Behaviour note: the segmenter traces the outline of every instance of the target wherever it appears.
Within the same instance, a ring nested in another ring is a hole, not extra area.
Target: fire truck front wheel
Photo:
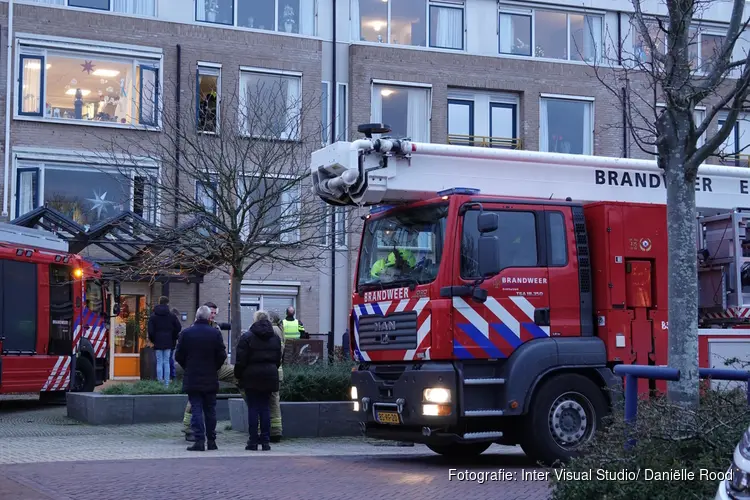
[[[72,388],[73,392],[93,392],[95,387],[96,379],[94,366],[88,358],[81,356],[76,358],[75,376],[73,386]]]
[[[566,373],[547,380],[538,388],[532,399],[529,416],[526,420],[521,446],[529,457],[551,465],[557,461],[564,462],[578,454],[581,446],[592,438],[597,430],[602,427],[602,420],[608,411],[607,401],[603,392],[593,381],[583,375]]]

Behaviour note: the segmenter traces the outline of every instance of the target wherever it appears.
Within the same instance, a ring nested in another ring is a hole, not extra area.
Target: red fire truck
[[[20,393],[39,392],[43,398],[69,391],[89,392],[106,380],[108,373],[108,359],[109,311],[112,304],[98,266],[75,254],[68,254],[68,243],[49,232],[1,223],[0,231],[0,393]]]
[[[372,124],[359,127],[367,139],[336,143],[313,153],[311,167],[314,193],[333,206],[371,206],[362,234],[350,316],[350,346],[359,365],[352,375],[351,396],[365,434],[377,438],[424,443],[440,454],[480,454],[493,443],[520,444],[529,456],[547,462],[571,457],[593,434],[612,405],[610,389],[621,384],[611,370],[617,363],[667,364],[668,292],[665,186],[660,170],[650,161],[411,142],[371,136],[388,132],[387,126]],[[695,245],[700,263],[700,366],[716,365],[717,352],[749,352],[750,335],[740,327],[750,324],[750,253],[746,248],[750,210],[740,208],[750,201],[750,169],[704,165],[696,184],[700,241]],[[644,380],[640,391],[667,389],[661,381],[654,387]]]

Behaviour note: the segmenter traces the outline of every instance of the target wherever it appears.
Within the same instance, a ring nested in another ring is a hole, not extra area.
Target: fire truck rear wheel
[[[607,401],[601,389],[592,381],[583,375],[575,374],[563,374],[554,377],[543,383],[534,394],[523,434],[522,447],[527,455],[546,464],[551,465],[557,461],[564,462],[580,453],[581,446],[590,440],[602,425],[602,420],[608,411]]]
[[[94,367],[89,359],[80,355],[76,360],[75,380],[73,386],[73,392],[94,392],[96,382],[95,378],[96,376]]]
[[[490,447],[492,443],[451,443],[453,444],[437,445],[432,445],[428,444],[427,447],[435,453],[448,457],[459,458],[469,458],[481,455],[485,451]]]

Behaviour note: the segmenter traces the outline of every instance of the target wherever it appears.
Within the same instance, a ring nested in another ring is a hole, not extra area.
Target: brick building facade
[[[625,136],[619,97],[599,84],[593,71],[603,56],[617,60],[617,50],[641,56],[643,48],[630,28],[628,0],[577,2],[506,2],[494,0],[346,0],[252,0],[19,0],[13,1],[10,110],[10,152],[0,184],[4,191],[3,218],[12,219],[42,205],[53,205],[85,224],[95,224],[91,209],[130,209],[154,223],[165,224],[133,176],[124,185],[137,200],[113,200],[112,188],[94,172],[106,169],[95,158],[115,137],[137,145],[162,133],[151,102],[128,91],[158,81],[164,116],[176,116],[176,101],[188,102],[201,87],[202,76],[219,84],[219,97],[234,93],[247,73],[287,75],[298,81],[303,94],[321,89],[320,121],[326,131],[320,143],[355,138],[357,124],[382,121],[415,140],[611,156],[649,157]],[[247,274],[242,285],[243,325],[257,307],[281,309],[294,304],[309,333],[335,331],[338,344],[347,324],[362,212],[336,212],[336,227],[347,227],[349,234],[336,237],[335,256],[322,259],[318,269],[260,267]],[[191,323],[196,306],[210,300],[220,305],[220,320],[229,319],[229,278],[217,269],[198,284],[170,283],[168,290],[173,305],[186,315],[183,323]],[[731,3],[717,2],[704,12],[699,47],[709,46],[725,26]],[[122,289],[136,302],[151,302],[164,291],[159,284],[131,283]],[[5,47],[9,36],[9,3],[0,1],[0,37]],[[743,119],[728,146],[739,150],[750,144]],[[6,55],[0,55],[0,102],[6,100]],[[644,11],[664,15],[664,6],[655,0],[643,3]],[[78,198],[94,203],[87,211],[75,205]],[[5,120],[0,120],[0,138],[5,136]],[[166,175],[154,164],[154,175]],[[135,345],[125,354],[136,355]],[[100,92],[99,100],[87,96]]]

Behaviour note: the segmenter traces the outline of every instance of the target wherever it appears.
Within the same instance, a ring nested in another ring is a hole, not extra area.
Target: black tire
[[[540,461],[547,465],[553,465],[558,461],[563,463],[580,454],[581,445],[591,440],[595,434],[603,425],[603,419],[609,412],[607,401],[601,388],[587,377],[577,374],[560,374],[546,381],[536,390],[532,398],[528,416],[524,423],[521,446],[526,454],[535,461]]]
[[[435,445],[427,444],[427,447],[434,452],[447,457],[458,458],[469,458],[479,456],[491,446],[492,442],[484,442],[482,443],[454,443],[442,445]]]
[[[96,380],[95,370],[93,365],[87,357],[80,356],[76,358],[75,374],[74,372],[72,392],[93,392],[95,388]]]

